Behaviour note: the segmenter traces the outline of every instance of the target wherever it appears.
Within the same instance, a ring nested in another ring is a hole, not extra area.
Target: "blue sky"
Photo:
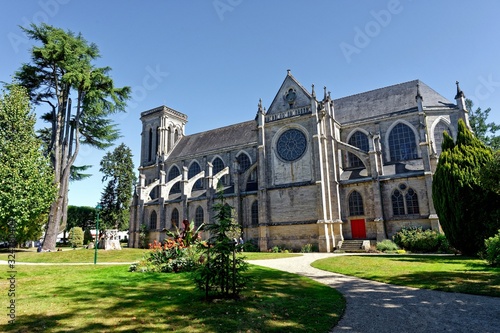
[[[259,97],[268,108],[285,77],[287,68],[308,89],[313,83],[320,92],[324,86],[337,98],[415,79],[421,80],[453,102],[457,79],[466,96],[483,109],[491,106],[490,120],[500,123],[500,19],[500,1],[472,1],[388,0],[378,1],[321,0],[313,1],[219,0],[166,1],[96,0],[3,1],[0,16],[0,81],[8,81],[23,62],[28,62],[31,44],[18,27],[42,22],[81,34],[89,41],[97,44],[102,54],[97,65],[111,67],[116,86],[132,86],[133,92],[126,114],[113,116],[123,134],[117,145],[123,142],[133,150],[135,168],[139,166],[141,124],[139,118],[141,112],[162,105],[166,105],[188,115],[187,135],[251,119],[255,116]],[[70,205],[95,206],[104,187],[98,170],[100,161],[105,152],[83,147],[77,160],[76,165],[93,164],[93,178],[71,184],[69,198]]]

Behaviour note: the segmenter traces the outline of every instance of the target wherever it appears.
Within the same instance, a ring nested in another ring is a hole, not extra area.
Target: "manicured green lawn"
[[[459,256],[410,255],[371,255],[369,256],[341,256],[318,260],[311,266],[324,270],[392,284],[429,289],[500,297],[500,268],[489,267],[484,260]]]
[[[108,266],[66,266],[62,265],[40,266],[16,265],[16,323],[12,325],[6,324],[6,314],[0,322],[0,332],[203,332],[326,332],[336,324],[345,309],[345,301],[339,293],[331,288],[303,277],[252,265],[249,272],[255,279],[239,301],[221,301],[210,303],[203,301],[203,293],[195,289],[186,273],[178,274],[128,272],[128,265]],[[0,290],[8,290],[5,268],[1,274]],[[1,298],[4,305],[8,304],[6,291]]]
[[[16,262],[43,263],[93,263],[95,250],[79,249],[74,250],[65,248],[63,251],[37,253],[35,249],[21,249],[16,252]],[[98,250],[97,263],[112,262],[137,262],[150,250],[130,248],[122,248],[122,250]],[[270,259],[292,257],[302,255],[297,253],[280,253],[258,252],[245,252],[240,254],[245,256],[249,260]],[[8,250],[4,249],[0,254],[0,260],[8,260]]]
[[[49,263],[93,263],[95,252],[93,249],[70,249],[58,252],[43,252],[39,253],[34,250],[21,250],[16,253],[16,262]],[[124,248],[121,250],[98,250],[97,262],[132,262],[140,260],[148,250],[131,248]],[[7,260],[8,255],[5,251],[0,254],[0,260]]]

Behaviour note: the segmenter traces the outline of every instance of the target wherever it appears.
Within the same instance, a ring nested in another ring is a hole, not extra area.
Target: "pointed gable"
[[[287,75],[284,80],[281,86],[271,104],[266,114],[267,115],[278,114],[284,112],[288,110],[293,109],[304,107],[309,107],[311,104],[311,100],[312,96],[293,76],[288,69]]]

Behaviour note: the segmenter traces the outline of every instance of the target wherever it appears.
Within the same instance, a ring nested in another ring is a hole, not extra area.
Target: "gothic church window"
[[[212,164],[213,166],[213,175],[215,175],[221,171],[225,168],[224,163],[224,162],[218,157],[214,159]],[[226,180],[224,175],[220,180],[221,183],[224,184],[226,183]]]
[[[415,159],[418,157],[417,151],[417,147],[415,139],[415,135],[411,128],[403,123],[399,123],[390,132],[388,141],[389,145],[390,155],[390,161],[394,162]]]
[[[419,210],[418,197],[416,192],[411,188],[410,187],[405,195],[405,201],[408,215],[409,214],[419,214]]]
[[[172,180],[180,175],[180,172],[177,166],[173,166],[169,172],[168,176],[167,181],[171,181]],[[180,187],[180,182],[176,182],[171,189],[170,193],[179,193],[181,192]]]
[[[306,150],[307,146],[307,141],[306,137],[303,132],[297,129],[290,129],[283,132],[277,140],[276,149],[279,157],[285,161],[292,162],[297,160],[301,158],[304,154]]]
[[[349,206],[349,215],[352,216],[359,216],[364,215],[363,199],[360,193],[356,191],[353,191],[349,196],[349,202],[348,200]]]
[[[442,121],[440,121],[434,128],[434,138],[435,150],[437,155],[440,155],[442,151],[443,133],[446,132],[451,136],[451,132],[447,124]]]
[[[256,166],[251,172],[247,179],[246,187],[246,191],[257,191],[258,187],[258,183],[257,168]]]
[[[151,161],[152,159],[153,140],[153,130],[151,129],[149,130],[148,143],[148,161]]]
[[[160,141],[160,129],[158,126],[156,129],[155,143],[154,146],[154,156],[156,156],[158,154]]]
[[[243,153],[239,154],[241,155],[238,155],[237,159],[239,166],[239,172],[242,173],[246,171],[250,166],[250,160],[247,154]]]
[[[152,211],[150,216],[150,220],[149,229],[152,230],[156,230],[157,228],[157,216],[156,211]]]
[[[202,207],[200,206],[199,205],[196,209],[195,214],[195,227],[198,228],[204,221],[204,211]]]
[[[251,225],[256,226],[259,224],[258,215],[258,201],[256,200],[252,203],[251,208]]]
[[[178,212],[177,208],[174,208],[171,214],[171,223],[172,227],[178,227],[179,225],[179,210]]]
[[[201,172],[201,168],[199,164],[195,161],[190,166],[188,172],[188,178],[190,179],[195,176]],[[193,187],[193,189],[202,189],[203,187],[202,179],[198,179],[200,180],[197,180]]]
[[[349,138],[348,143],[349,144],[358,148],[366,152],[368,152],[369,148],[368,138],[366,134],[362,133],[361,131],[357,131]],[[348,152],[348,158],[349,166],[352,167],[364,167],[364,165],[362,161],[357,156],[352,153]]]
[[[411,188],[407,188],[407,186],[403,184],[399,184],[399,189],[395,189],[391,197],[393,212],[393,216],[410,215],[419,214],[419,209],[418,196],[416,192]]]

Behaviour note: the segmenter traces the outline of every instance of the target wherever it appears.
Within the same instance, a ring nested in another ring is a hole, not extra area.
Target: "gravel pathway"
[[[250,263],[298,274],[309,277],[336,289],[342,293],[346,299],[347,305],[344,315],[337,325],[330,332],[366,333],[371,332],[381,333],[386,332],[396,333],[409,332],[450,332],[487,333],[500,332],[500,298],[444,292],[397,286],[371,281],[319,270],[310,266],[314,260],[337,255],[326,253],[310,253],[302,256],[283,259],[263,260],[251,260]]]

